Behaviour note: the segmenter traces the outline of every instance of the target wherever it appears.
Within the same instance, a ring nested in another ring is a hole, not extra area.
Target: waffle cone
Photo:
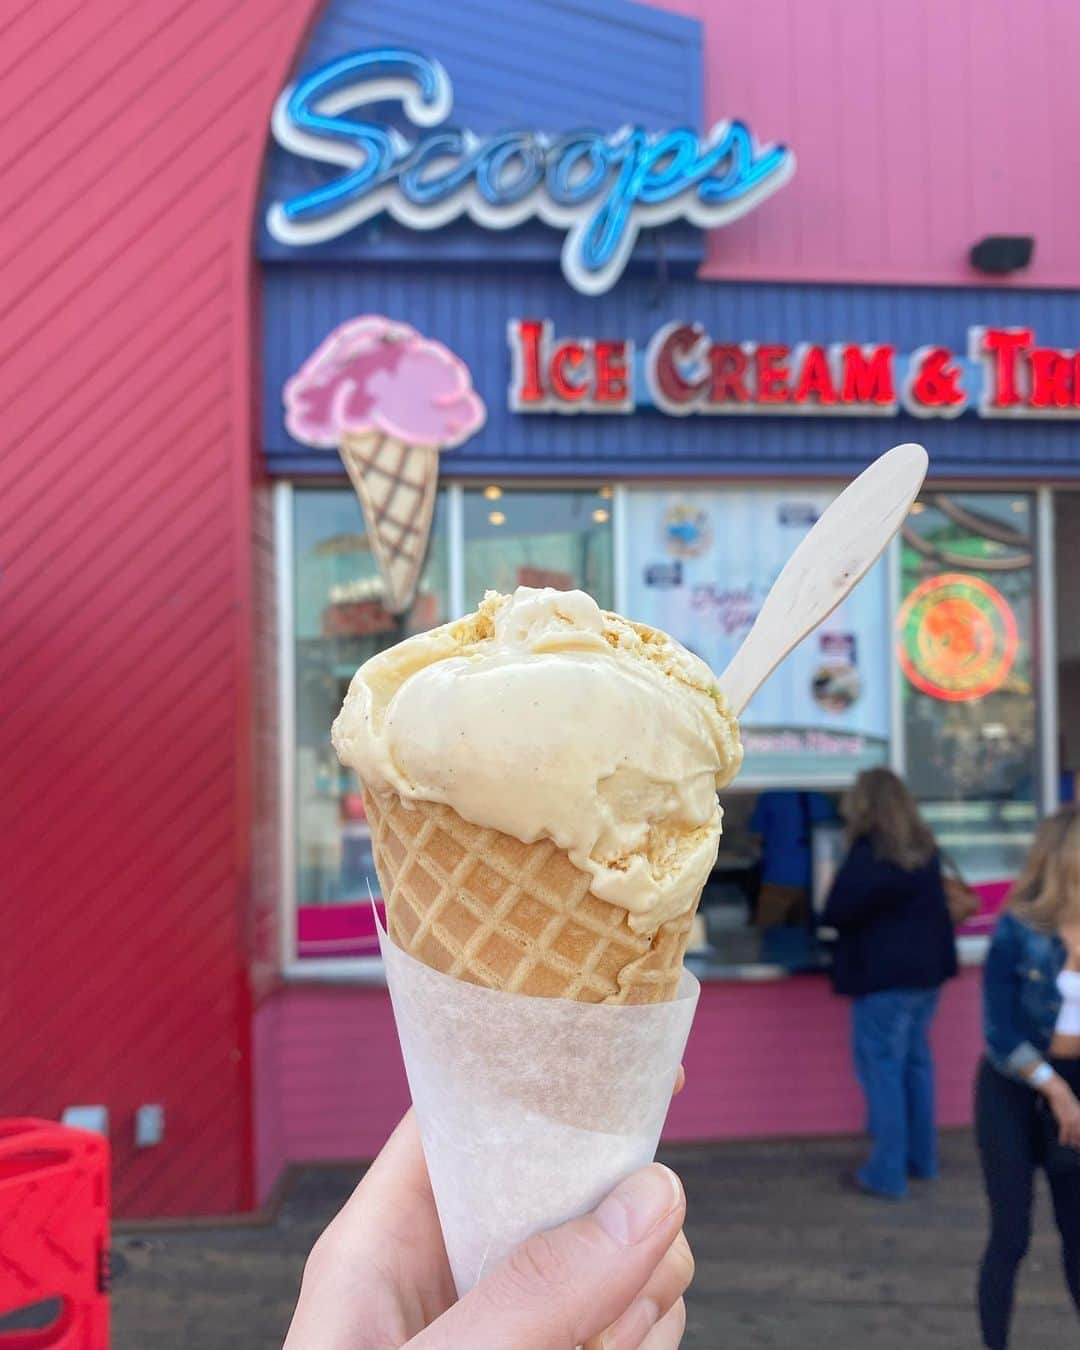
[[[668,1001],[676,997],[694,912],[663,924],[652,934],[631,931],[626,910],[600,899],[589,891],[590,877],[549,840],[526,844],[501,832],[472,825],[447,806],[366,791],[365,802],[372,833],[374,860],[386,906],[389,935],[396,945],[432,969],[479,985],[509,992],[595,1003],[644,1004]]]
[[[427,551],[436,496],[438,476],[438,450],[432,446],[411,444],[380,433],[346,436],[338,450],[360,502],[371,544],[385,587],[385,607],[392,613],[402,613],[411,604]]]

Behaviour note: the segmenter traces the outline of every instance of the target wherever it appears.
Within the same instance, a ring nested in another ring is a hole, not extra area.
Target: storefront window
[[[489,588],[506,593],[521,585],[562,589],[582,588],[592,594],[603,607],[613,607],[612,491],[606,487],[559,491],[506,489],[494,484],[465,491],[465,599],[471,608]]]
[[[815,968],[822,959],[813,937],[811,907],[823,888],[815,880],[815,853],[819,840],[840,841],[839,794],[861,769],[889,762],[890,692],[887,564],[881,562],[767,680],[740,718],[745,755],[742,774],[724,794],[724,830],[716,867],[703,895],[697,945],[700,955],[720,966]],[[627,603],[630,614],[669,632],[721,674],[746,637],[782,568],[837,493],[830,486],[633,488],[627,492]]]
[[[1036,620],[1034,585],[1034,499],[1024,493],[934,493],[917,502],[903,532],[901,603],[896,625],[896,656],[901,668],[906,775],[940,841],[969,879],[982,885],[988,918],[1018,869],[1035,825],[1038,794],[1037,706],[1033,648]]]
[[[357,667],[380,650],[409,635],[448,620],[448,555],[442,495],[436,508],[429,556],[412,609],[405,616],[393,617],[381,606],[382,588],[357,499],[350,488],[297,488],[293,495],[293,530],[295,563],[296,801],[296,893],[298,909],[298,952],[301,957],[358,955],[376,951],[368,887],[376,883],[362,801],[353,775],[340,766],[329,741],[329,729]]]
[[[836,494],[830,488],[631,489],[627,494],[627,605],[632,616],[669,632],[720,674],[739,649],[782,568]],[[802,642],[762,686],[740,718],[746,757],[737,788],[769,784],[781,787],[846,784],[860,769],[887,762],[889,753],[889,703],[887,577],[884,563],[877,565],[812,635]]]

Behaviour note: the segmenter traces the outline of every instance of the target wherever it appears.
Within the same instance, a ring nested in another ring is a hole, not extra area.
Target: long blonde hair
[[[865,838],[869,841],[877,858],[893,863],[906,871],[913,871],[927,864],[937,854],[937,847],[932,833],[921,817],[914,799],[898,776],[884,767],[865,771],[859,775],[846,801],[845,810],[849,843]]]
[[[1062,922],[1080,921],[1080,806],[1069,805],[1042,821],[1021,873],[1010,894],[1007,908],[1026,923],[1042,932],[1055,932]]]

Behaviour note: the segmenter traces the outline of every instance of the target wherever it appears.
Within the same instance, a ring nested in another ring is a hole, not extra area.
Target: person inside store
[[[986,1052],[978,1070],[975,1111],[977,1143],[989,1205],[990,1233],[978,1275],[978,1305],[983,1341],[988,1350],[1004,1350],[1008,1343],[1017,1271],[1030,1242],[1034,1171],[1040,1167],[1047,1176],[1061,1242],[1065,1281],[1074,1304],[1080,1313],[1080,807],[1072,804],[1043,823],[997,927],[983,969],[983,1003]]]
[[[860,774],[844,805],[848,851],[835,877],[822,914],[822,924],[836,931],[831,968],[834,991],[852,999],[852,1040],[855,1072],[866,1098],[870,1158],[844,1183],[870,1196],[901,1200],[906,1194],[909,1178],[932,1180],[938,1171],[933,1062],[928,1035],[943,984],[957,972],[957,955],[938,847],[905,784],[888,769],[876,768]]]
[[[761,840],[760,886],[754,906],[754,923],[762,932],[761,959],[792,967],[806,964],[810,954],[811,938],[812,837],[814,824],[835,819],[832,802],[820,792],[769,789],[759,795],[750,820],[750,830]]]

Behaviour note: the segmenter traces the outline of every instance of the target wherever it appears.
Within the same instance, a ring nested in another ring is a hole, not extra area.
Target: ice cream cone
[[[377,563],[385,584],[384,607],[392,613],[402,613],[411,604],[427,551],[438,480],[438,449],[432,446],[411,444],[376,431],[344,436],[339,452],[359,499]]]
[[[447,805],[405,800],[394,792],[364,793],[376,867],[386,905],[389,935],[396,945],[430,968],[472,983],[507,992],[593,1003],[640,1004],[667,1002],[676,996],[693,918],[692,910],[662,924],[654,933],[636,933],[629,927],[627,910],[591,894],[589,876],[549,839],[527,844],[499,831],[471,825]]]

